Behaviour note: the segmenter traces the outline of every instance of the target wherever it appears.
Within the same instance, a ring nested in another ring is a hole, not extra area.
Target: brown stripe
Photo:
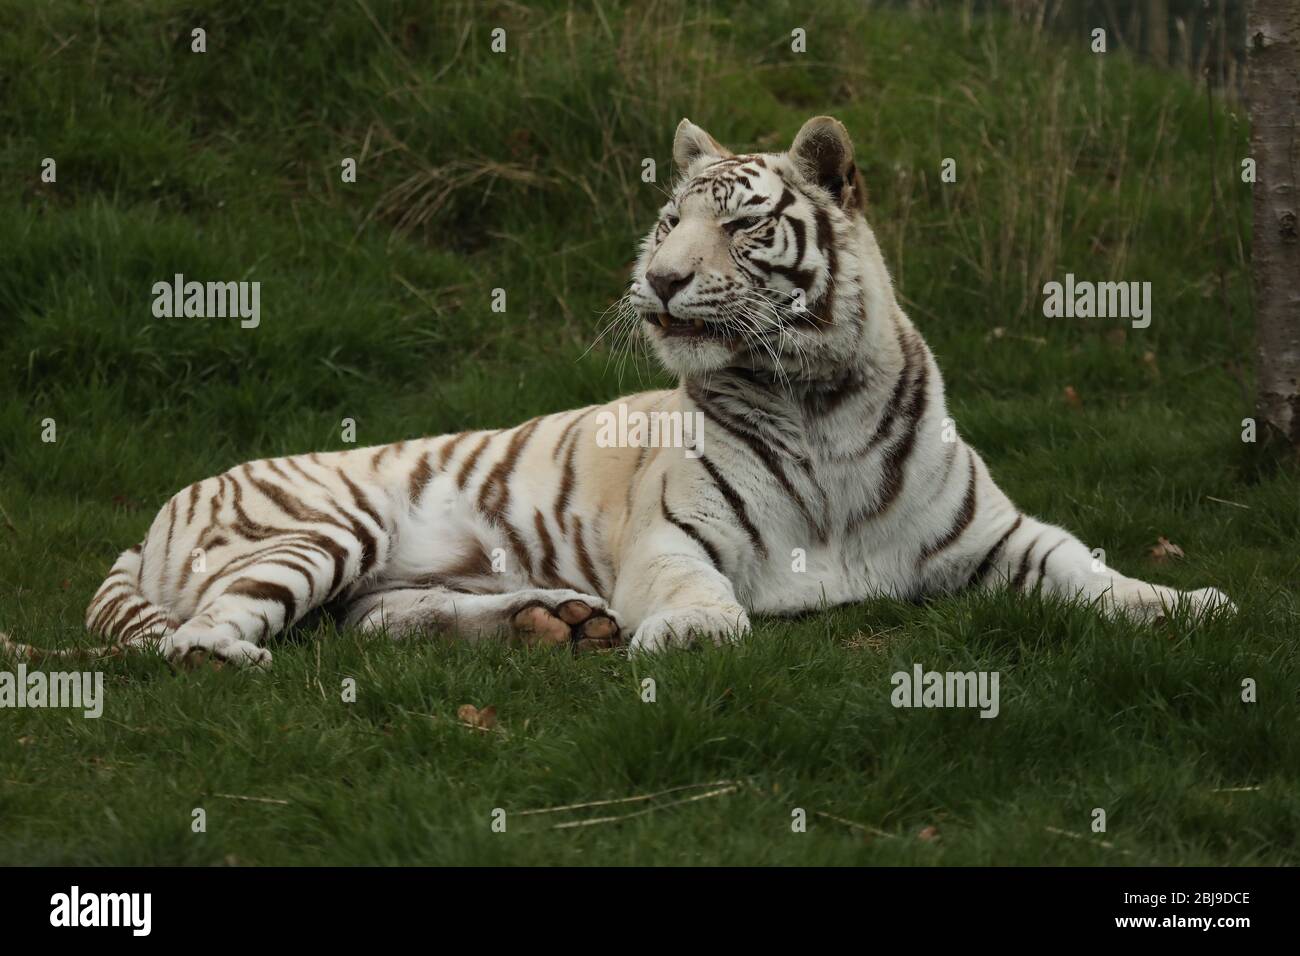
[[[916,337],[910,341],[910,350],[920,352],[916,379],[909,391],[907,405],[902,414],[904,420],[898,437],[885,453],[882,468],[879,496],[872,506],[856,514],[850,519],[848,527],[852,530],[867,520],[876,518],[885,513],[899,496],[904,485],[904,467],[914,449],[919,421],[923,415],[927,401],[928,364],[925,360],[924,348]]]
[[[181,562],[181,573],[177,583],[175,594],[178,601],[183,594],[192,570],[193,558],[192,550]]]
[[[332,538],[318,531],[305,530],[284,535],[274,544],[232,558],[217,570],[208,572],[195,597],[196,608],[209,586],[226,576],[268,559],[268,556],[284,550],[293,553],[294,548],[317,551],[332,560],[334,566],[332,580],[326,599],[331,598],[344,582],[348,553],[346,549]],[[373,554],[374,542],[362,524],[353,518],[351,532],[358,537],[358,544],[362,550],[362,573],[365,573],[367,556]]]
[[[467,431],[458,433],[443,445],[439,452],[439,457],[438,464],[439,470],[445,469],[456,448],[463,439],[471,433]]]
[[[751,520],[744,502],[731,485],[707,457],[701,455],[699,460],[721,493],[750,539],[751,543],[760,555],[764,557],[768,556],[768,549],[758,529]]]
[[[974,455],[967,453],[970,464],[968,486],[963,500],[952,526],[943,536],[923,550],[916,563],[917,568],[941,551],[953,544],[965,531],[970,525],[974,515],[976,503],[976,469]]]
[[[451,566],[443,570],[438,574],[448,577],[481,577],[489,575],[493,572],[491,557],[478,541],[472,542],[475,549]]]
[[[330,587],[324,599],[328,600],[333,597],[345,583],[344,577],[346,570],[347,552],[346,548],[324,534],[318,534],[312,537],[312,544],[332,559],[334,568]]]
[[[384,522],[362,490],[348,477],[346,473],[339,469],[338,473],[351,494],[358,508],[370,517],[381,530],[385,528]]]
[[[980,583],[988,574],[1010,536],[1022,525],[1023,515],[1017,515],[1016,520],[1003,534],[988,551],[967,582],[966,587],[972,587]]]
[[[561,533],[567,534],[566,513],[576,479],[575,465],[574,464],[577,440],[576,435],[570,444],[563,468],[556,500],[553,510],[557,524],[560,529]]]
[[[270,501],[283,513],[295,521],[315,523],[329,523],[341,526],[338,521],[319,511],[306,505],[281,487],[262,480],[249,474],[248,480],[255,489]]]
[[[297,601],[291,589],[279,583],[267,581],[243,578],[235,581],[225,590],[224,594],[246,597],[256,600],[280,602],[285,612],[285,626],[295,621]]]
[[[899,344],[904,363],[887,403],[878,421],[877,426],[871,437],[865,445],[840,457],[855,458],[863,456],[879,445],[891,432],[894,421],[902,407],[904,398],[913,375],[914,354],[909,340],[905,340],[895,318],[895,326]]]
[[[824,543],[828,537],[828,531],[824,524],[813,515],[806,501],[794,486],[770,446],[758,436],[733,421],[728,415],[707,402],[706,398],[693,384],[686,387],[688,395],[705,416],[729,434],[743,442],[767,469],[801,513],[809,527],[814,530],[820,542]]]
[[[509,498],[509,480],[525,445],[540,423],[541,418],[534,418],[529,422],[517,428],[509,441],[504,457],[490,470],[481,487],[478,502],[478,509],[492,518],[500,518],[508,510]],[[494,501],[489,506],[489,496],[494,497]]]
[[[1046,574],[1046,565],[1048,558],[1052,553],[1069,539],[1067,538],[1060,541],[1045,553],[1040,560],[1038,568],[1039,581],[1040,585]]]
[[[1017,590],[1021,589],[1026,578],[1029,569],[1032,552],[1041,537],[1041,534],[1035,537],[1023,554],[1021,562],[1017,572],[1012,582],[1012,588]]]
[[[300,465],[296,459],[291,457],[285,460],[287,465],[295,470],[307,479],[333,495],[336,491],[319,478],[313,475]]]
[[[192,523],[199,498],[201,482],[197,482],[189,487],[190,495],[186,519],[187,523]]]
[[[289,485],[295,484],[294,480],[282,469],[279,467],[274,459],[266,459],[261,462],[274,474]]]
[[[833,324],[835,303],[835,284],[837,277],[838,265],[833,226],[828,212],[819,206],[815,208],[816,243],[827,263],[828,276],[826,290],[815,311],[815,316],[824,327]]]
[[[101,586],[92,599],[91,606],[103,603],[110,595],[123,591],[130,593],[139,590],[137,582],[122,580],[107,581]]]
[[[583,409],[568,423],[562,431],[552,450],[552,456],[553,460],[558,462],[561,449],[570,432],[581,422],[586,415],[589,409]]]
[[[511,547],[516,559],[527,577],[532,578],[533,570],[531,555],[521,534],[507,519],[501,516],[497,516],[493,519],[496,525],[503,533]]]
[[[867,387],[870,382],[869,376],[858,370],[850,370],[828,388],[807,391],[804,396],[803,403],[813,414],[829,416],[835,413],[845,402],[860,395]]]
[[[117,608],[125,601],[137,592],[129,590],[118,595],[107,603],[100,606],[93,616],[87,623],[87,629],[94,633],[100,633],[107,637],[111,637],[111,631],[107,629]]]
[[[307,582],[309,599],[315,591],[316,581],[311,567],[285,558],[268,558],[258,563],[284,567],[295,571],[302,575]]]
[[[268,559],[268,556],[291,547],[291,542],[300,537],[304,537],[309,533],[305,532],[301,535],[290,533],[280,538],[277,542],[257,548],[251,552],[236,555],[214,571],[208,571],[195,596],[196,608],[210,586],[228,577]]]
[[[124,631],[133,620],[141,614],[153,607],[147,599],[140,597],[138,606],[134,606],[130,613],[123,616],[119,615],[115,621],[105,623],[108,630],[107,636],[120,640]]]
[[[420,457],[408,480],[408,498],[413,505],[418,503],[425,487],[432,478],[434,472],[430,462],[429,452],[425,452]]]
[[[396,443],[383,446],[372,457],[371,464],[372,470],[377,470],[386,455],[392,452],[395,456],[399,456],[406,444],[406,440],[402,440]]]
[[[205,534],[210,527],[216,524],[217,516],[222,504],[224,504],[225,488],[225,480],[224,476],[217,476],[218,487],[209,500],[209,511],[208,528],[203,529]]]
[[[169,519],[167,535],[164,546],[163,563],[160,579],[160,591],[166,592],[167,581],[170,575],[170,554],[173,541],[177,516],[177,496],[173,496],[169,502],[168,511]]]
[[[230,483],[233,490],[232,501],[232,506],[237,520],[229,525],[231,530],[248,540],[263,540],[274,535],[284,533],[285,529],[277,528],[261,524],[252,520],[243,509],[242,502],[242,489],[239,482],[231,476]]]
[[[692,524],[678,519],[669,511],[666,500],[667,474],[663,478],[663,484],[661,492],[661,511],[664,518],[683,532],[703,549],[715,569],[721,572],[721,561],[716,550],[700,533]]]
[[[547,528],[545,519],[540,509],[535,509],[535,517],[534,524],[542,549],[541,571],[545,584],[555,587],[558,580],[557,558],[554,542]]]
[[[583,574],[593,586],[595,594],[604,597],[603,585],[597,573],[584,539],[582,519],[576,513],[573,517],[573,525],[575,541],[575,549],[579,567]]]
[[[174,626],[171,622],[167,620],[164,612],[158,608],[121,632],[117,637],[120,642],[128,641],[157,624],[162,623],[164,628]]]
[[[463,491],[470,475],[487,445],[497,432],[487,432],[482,439],[466,459],[456,479],[457,487]]]

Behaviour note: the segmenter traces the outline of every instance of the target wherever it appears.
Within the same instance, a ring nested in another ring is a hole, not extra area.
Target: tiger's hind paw
[[[270,651],[251,642],[229,637],[200,636],[189,638],[166,637],[159,643],[158,650],[176,670],[193,670],[207,664],[217,670],[227,665],[242,668],[247,667],[269,669],[272,662],[272,655]]]
[[[615,647],[620,643],[620,629],[614,612],[599,598],[580,594],[549,604],[542,601],[532,601],[511,616],[512,632],[528,646],[553,646],[570,645],[575,655]]]

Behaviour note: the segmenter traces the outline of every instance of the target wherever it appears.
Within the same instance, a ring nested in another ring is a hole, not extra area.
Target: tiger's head
[[[672,154],[680,176],[652,231],[645,237],[626,299],[665,368],[685,377],[733,367],[765,371],[781,377],[814,377],[834,372],[852,358],[860,344],[865,317],[890,283],[864,215],[865,198],[848,133],[839,121],[822,115],[805,122],[787,152],[734,155],[698,126],[683,118],[676,131]]]

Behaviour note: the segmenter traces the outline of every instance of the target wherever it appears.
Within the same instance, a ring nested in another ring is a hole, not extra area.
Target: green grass
[[[685,114],[733,146],[781,149],[810,114],[834,113],[855,135],[874,225],[905,302],[945,369],[952,414],[1022,508],[1073,529],[1122,571],[1177,586],[1221,586],[1242,608],[1237,618],[1147,630],[1033,599],[967,595],[916,606],[878,601],[790,621],[762,620],[746,646],[635,662],[617,654],[583,659],[431,640],[394,646],[328,630],[276,642],[273,672],[175,674],[151,658],[106,664],[107,706],[99,721],[50,710],[0,710],[0,863],[1297,863],[1300,827],[1297,632],[1300,481],[1268,446],[1241,442],[1241,420],[1250,414],[1249,193],[1235,173],[1248,146],[1238,104],[1215,104],[1212,136],[1203,91],[1072,38],[1041,36],[1018,24],[887,13],[853,4],[450,4],[244,0],[0,3],[0,508],[0,627],[37,645],[82,642],[80,614],[110,564],[174,490],[246,458],[341,447],[341,420],[355,419],[360,445],[518,420],[666,381],[591,344],[662,194],[639,176],[643,156],[668,180],[672,127]],[[1071,271],[1081,278],[1152,281],[1153,325],[1117,337],[1118,322],[1042,318],[1041,284]],[[891,708],[889,675],[912,667],[1001,672],[1001,716]],[[152,318],[150,286],[178,271],[193,279],[260,279],[263,323]],[[516,811],[725,780],[739,787],[623,821],[549,831],[552,821],[641,810],[640,803],[551,816]],[[499,726],[486,734],[457,724],[457,707],[496,706]],[[1162,534],[1183,547],[1187,558],[1156,566],[1146,552]],[[1094,807],[1107,810],[1109,849],[1088,829]],[[358,183],[338,181],[343,156],[359,158]],[[188,52],[193,25],[208,30],[208,53]],[[509,53],[490,54],[488,33],[506,27]],[[789,52],[792,28],[807,30],[809,53]],[[58,183],[39,182],[44,156],[58,160]],[[958,182],[939,181],[942,158],[957,159]],[[808,833],[791,833],[793,808],[809,812]],[[492,289],[507,289],[508,313],[490,311]],[[1245,677],[1258,681],[1258,704],[1239,700]],[[191,833],[191,810],[202,806],[209,828]],[[56,420],[58,442],[40,441],[43,419]],[[505,835],[489,827],[496,807],[508,811]],[[357,680],[356,703],[340,700],[345,677]],[[641,702],[643,678],[655,679],[657,701]],[[869,837],[818,812],[881,831]]]

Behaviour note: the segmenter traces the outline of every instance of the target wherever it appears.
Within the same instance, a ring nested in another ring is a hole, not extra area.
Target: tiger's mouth
[[[644,314],[645,321],[657,327],[663,335],[670,337],[705,338],[716,339],[733,338],[725,326],[698,318],[692,319],[681,319],[662,312]]]

